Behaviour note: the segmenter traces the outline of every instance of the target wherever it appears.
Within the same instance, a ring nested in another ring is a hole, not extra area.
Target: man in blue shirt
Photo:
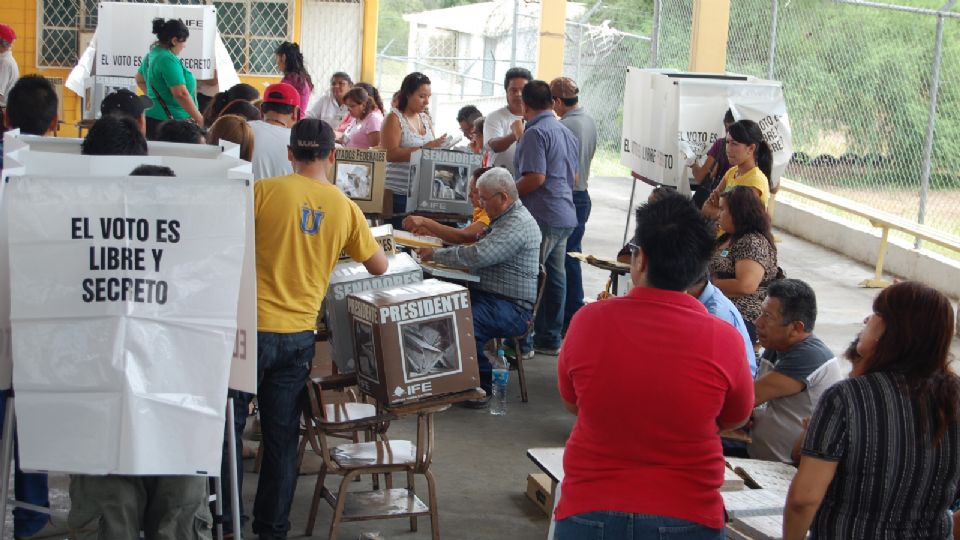
[[[755,377],[758,369],[755,352],[744,321],[739,311],[725,295],[708,280],[707,275],[704,275],[687,290],[688,294],[697,298],[707,309],[709,313],[731,324],[741,335],[743,339],[746,353],[746,359],[750,369],[751,375]]]
[[[546,270],[546,282],[540,308],[535,319],[533,343],[535,351],[542,354],[557,355],[560,349],[566,291],[565,256],[567,240],[578,223],[572,193],[579,169],[579,143],[573,133],[559,122],[553,111],[553,100],[549,86],[545,81],[535,80],[524,85],[522,92],[524,107],[523,116],[526,122],[518,141],[514,162],[520,199],[536,220],[542,234],[540,259]]]

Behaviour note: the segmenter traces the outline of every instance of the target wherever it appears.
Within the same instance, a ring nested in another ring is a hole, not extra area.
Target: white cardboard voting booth
[[[757,121],[773,151],[772,185],[776,186],[792,155],[792,136],[781,82],[731,74],[685,73],[671,70],[639,69],[630,67],[627,72],[624,106],[621,163],[649,181],[676,187],[681,193],[690,194],[689,182],[692,178],[690,163],[695,159],[701,160],[716,138],[725,136],[722,120],[725,112],[729,108],[737,120],[746,119]]]
[[[256,282],[252,174],[250,164],[239,159],[239,146],[225,141],[220,146],[149,142],[149,156],[80,156],[81,139],[67,138],[53,138],[25,135],[14,131],[5,133],[3,177],[28,175],[67,176],[98,176],[127,177],[136,166],[143,164],[163,165],[172,168],[178,177],[237,179],[251,181],[245,187],[244,216],[245,245],[237,314],[237,333],[229,382],[230,388],[252,393],[256,393]],[[0,182],[0,389],[11,388],[11,355],[9,339],[10,319],[10,294],[8,272],[7,230],[5,226],[7,211],[7,202],[4,196],[4,183]]]
[[[30,175],[9,178],[5,191],[9,247],[13,366],[21,463],[25,469],[101,474],[215,474],[220,467],[227,383],[237,329],[237,310],[245,248],[248,184],[246,180],[215,178],[126,177],[93,174],[76,176]]]

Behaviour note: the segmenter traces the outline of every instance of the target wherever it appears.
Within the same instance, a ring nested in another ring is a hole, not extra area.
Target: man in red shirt
[[[714,244],[708,224],[685,198],[669,197],[637,209],[637,233],[631,245],[631,276],[636,287],[626,296],[587,305],[574,316],[560,354],[558,366],[559,386],[566,407],[578,416],[564,453],[564,478],[556,514],[556,540],[585,538],[584,534],[602,528],[605,538],[658,538],[663,530],[680,532],[685,539],[724,539],[724,506],[719,491],[723,481],[724,461],[718,431],[744,425],[753,406],[753,386],[742,339],[732,325],[713,316],[685,290],[703,273]]]

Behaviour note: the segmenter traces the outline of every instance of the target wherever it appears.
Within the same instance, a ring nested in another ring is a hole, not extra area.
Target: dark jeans
[[[471,290],[471,300],[477,351],[478,364],[481,387],[490,395],[492,387],[492,366],[483,349],[491,339],[519,336],[526,332],[531,318],[531,311],[523,308],[517,304],[483,291]]]
[[[38,506],[49,507],[48,492],[48,478],[46,473],[24,473],[20,467],[18,444],[15,433],[14,444],[15,467],[14,480],[15,499],[24,502]],[[12,513],[14,520],[14,535],[19,536],[29,536],[36,533],[45,526],[49,519],[47,514],[21,508],[15,508]],[[0,394],[0,429],[2,429],[7,398],[11,395],[11,390],[2,390]]]
[[[567,255],[564,263],[566,275],[566,295],[564,307],[564,319],[562,333],[564,336],[573,316],[583,305],[584,294],[582,280],[581,262]],[[567,240],[566,252],[582,252],[582,239],[584,235],[586,223],[591,213],[592,203],[588,191],[573,191],[573,201],[575,206],[578,224]]]
[[[565,265],[567,240],[574,228],[556,227],[541,224],[542,241],[540,251],[540,261],[544,265],[546,273],[546,282],[541,302],[535,321],[535,331],[533,337],[533,344],[535,348],[552,349],[559,348],[562,340],[561,333],[563,325],[564,309],[566,294],[566,280]]]
[[[725,536],[724,528],[714,529],[692,522],[672,517],[599,511],[571,516],[556,523],[554,540],[665,540],[672,539],[695,540],[723,540]]]
[[[258,402],[262,435],[263,455],[253,513],[253,530],[262,540],[285,539],[290,528],[289,515],[297,483],[298,468],[297,459],[303,393],[315,353],[315,336],[313,330],[288,334],[258,332]],[[235,402],[235,428],[240,432],[246,424],[248,400],[240,399]],[[225,507],[229,505],[228,499],[223,502]],[[229,521],[223,529],[228,531]],[[228,471],[224,465],[222,471]]]

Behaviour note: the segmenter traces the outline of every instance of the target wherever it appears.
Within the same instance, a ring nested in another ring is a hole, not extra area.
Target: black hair
[[[239,99],[249,101],[254,101],[260,98],[260,93],[254,86],[244,83],[238,83],[228,89],[226,93],[231,101]]]
[[[517,78],[522,78],[529,82],[529,81],[533,80],[533,76],[528,69],[520,67],[513,67],[508,69],[504,77],[504,89],[507,89],[511,80]]]
[[[172,169],[166,166],[145,164],[137,167],[130,173],[130,176],[154,176],[175,177],[176,175]]]
[[[703,274],[713,250],[714,239],[709,222],[683,195],[678,197],[666,196],[660,200],[640,206],[636,211],[636,231],[633,243],[642,249],[647,266],[646,279],[649,285],[656,288],[677,291],[685,291]]]
[[[717,242],[723,242],[729,237],[732,243],[744,236],[751,233],[758,233],[765,237],[775,252],[776,246],[772,233],[770,217],[755,189],[749,186],[735,186],[734,188],[721,194],[720,197],[726,201],[727,210],[735,229],[733,233],[726,232]]]
[[[188,39],[189,35],[189,30],[185,24],[179,19],[171,19],[155,18],[152,22],[152,33],[157,36],[157,45],[169,48],[172,46],[172,40],[175,38],[184,41]]]
[[[757,165],[770,183],[773,159],[772,151],[769,145],[764,139],[762,131],[756,122],[749,120],[740,120],[732,124],[728,130],[728,134],[734,141],[747,145],[757,145],[754,154],[754,158]]]
[[[528,108],[538,111],[548,110],[552,108],[552,95],[549,86],[545,81],[539,80],[534,80],[529,82],[523,87],[522,94],[523,103]]]
[[[358,87],[363,88],[367,93],[373,100],[378,110],[384,113],[384,107],[383,102],[378,89],[374,86],[368,83],[364,82],[359,82],[354,86]]]
[[[261,105],[261,112],[265,115],[266,113],[273,112],[286,115],[292,115],[296,108],[292,105],[282,103],[268,102],[263,102]]]
[[[420,72],[412,72],[405,76],[400,86],[398,101],[398,110],[405,111],[411,96],[423,85],[431,84],[430,78]]]
[[[293,74],[298,75],[303,78],[311,89],[314,87],[313,83],[305,64],[303,56],[297,43],[285,41],[275,49],[275,54],[284,56],[284,74]]]
[[[726,124],[732,124],[736,121],[732,113],[731,109],[727,109],[724,115],[723,119],[723,123]]]
[[[193,122],[185,120],[179,120],[171,119],[163,122],[157,127],[156,136],[156,140],[164,142],[196,144],[205,144],[205,132],[200,126]]]
[[[226,90],[228,91],[218,92],[210,102],[203,113],[205,125],[211,125],[220,116],[224,114],[227,106],[236,101],[243,100],[241,101],[251,102],[260,98],[260,93],[254,86],[244,83],[239,83]],[[259,110],[256,115],[259,119]],[[235,112],[232,114],[239,114]]]
[[[290,149],[295,161],[306,162],[326,159],[333,150],[335,135],[331,126],[323,120],[312,118],[306,118],[294,124],[290,133]],[[306,145],[294,144],[301,139],[305,140],[310,143]]]
[[[472,124],[476,119],[482,115],[478,109],[473,105],[467,105],[461,108],[460,108],[457,114],[456,119],[458,123],[466,121]]]
[[[49,80],[39,75],[26,75],[17,80],[8,93],[6,111],[9,123],[8,128],[12,129],[19,128],[24,134],[39,135],[44,135],[58,114],[58,99],[55,88]]]
[[[359,85],[356,85],[347,92],[343,97],[344,103],[348,97],[353,101],[363,106],[362,117],[358,118],[358,120],[363,120],[377,107],[377,103],[369,93],[364,88]]]
[[[334,73],[330,78],[331,85],[335,79],[341,79],[346,80],[348,84],[352,85],[354,84],[351,77],[345,72],[340,71]]]
[[[223,108],[218,117],[218,119],[223,116],[230,115],[235,115],[243,117],[246,121],[262,120],[261,111],[248,101],[238,99],[232,101]]]
[[[806,282],[796,279],[780,279],[772,282],[767,289],[767,296],[778,300],[780,304],[780,312],[785,325],[796,321],[803,323],[805,332],[813,332],[817,315],[817,307],[815,291]]]
[[[567,98],[557,98],[567,107],[572,107],[576,105],[579,101],[579,97],[577,96],[573,96],[575,97]]]
[[[135,120],[125,115],[106,115],[97,120],[90,129],[81,145],[81,154],[86,155],[148,155],[147,142]]]

